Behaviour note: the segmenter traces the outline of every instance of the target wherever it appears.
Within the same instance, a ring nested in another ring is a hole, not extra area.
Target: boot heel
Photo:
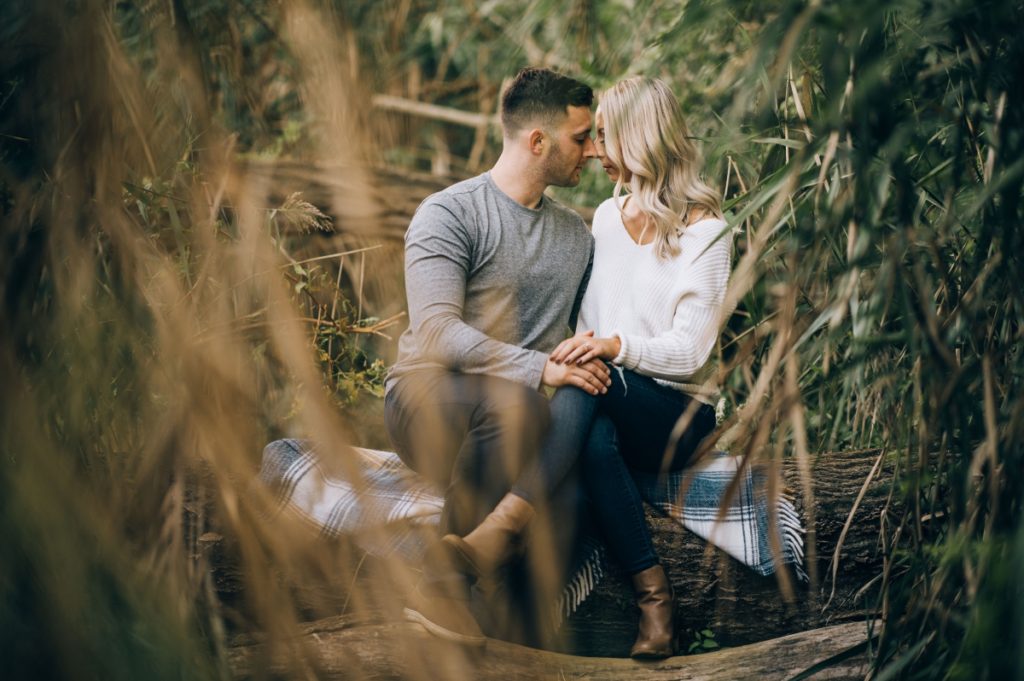
[[[517,552],[520,534],[534,515],[534,509],[530,503],[513,493],[507,493],[497,505],[476,528],[464,537],[448,534],[442,538],[441,543],[449,557],[458,565],[463,573],[480,578],[490,577]]]
[[[672,588],[664,569],[660,564],[634,574],[632,579],[640,614],[638,637],[629,655],[636,659],[662,659],[675,655],[674,614],[674,597]]]
[[[458,571],[466,575],[479,579],[485,576],[481,567],[475,559],[475,554],[472,548],[463,538],[453,534],[448,534],[441,538],[442,545],[449,559]]]

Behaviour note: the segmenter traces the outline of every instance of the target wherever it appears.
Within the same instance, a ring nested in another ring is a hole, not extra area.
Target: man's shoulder
[[[408,234],[432,233],[439,228],[454,229],[459,231],[470,229],[475,220],[473,216],[476,211],[474,205],[476,201],[475,194],[486,189],[487,182],[482,175],[458,182],[428,196],[420,202],[413,216]]]
[[[481,191],[486,191],[488,185],[484,175],[479,175],[458,182],[430,195],[421,202],[420,208],[430,205],[436,205],[451,209],[460,207],[474,200],[474,196]]]

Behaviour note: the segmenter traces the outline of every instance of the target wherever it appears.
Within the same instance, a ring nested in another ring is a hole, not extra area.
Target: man
[[[608,368],[599,360],[580,366],[553,363],[547,357],[574,324],[593,258],[593,240],[581,217],[543,194],[547,186],[577,186],[583,165],[597,154],[591,138],[593,92],[587,85],[545,69],[523,69],[502,97],[503,151],[491,171],[459,183],[426,199],[417,210],[406,235],[405,270],[410,326],[400,339],[398,359],[386,381],[385,423],[401,459],[445,490],[445,505],[441,523],[446,540],[468,535],[458,547],[478,563],[493,567],[507,556],[512,542],[532,518],[539,486],[519,481],[534,459],[549,425],[549,406],[539,388],[572,385],[597,395],[609,384]],[[486,639],[468,608],[469,580],[437,547],[428,554],[423,576],[413,592],[405,615],[438,636],[467,645],[483,645]]]

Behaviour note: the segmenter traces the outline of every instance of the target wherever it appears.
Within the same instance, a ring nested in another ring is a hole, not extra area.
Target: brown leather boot
[[[443,536],[442,541],[450,550],[451,558],[463,572],[481,578],[487,578],[493,575],[515,552],[520,534],[532,518],[534,514],[533,506],[523,498],[509,492],[477,527],[464,537],[451,534]]]
[[[420,580],[410,594],[404,612],[406,620],[417,623],[434,636],[463,645],[482,648],[486,643],[486,639],[478,623],[469,609],[467,602],[439,591]]]
[[[656,565],[632,576],[632,581],[640,610],[639,633],[630,653],[630,657],[642,659],[659,659],[669,657],[675,653],[674,612],[672,588],[665,571],[661,565]]]

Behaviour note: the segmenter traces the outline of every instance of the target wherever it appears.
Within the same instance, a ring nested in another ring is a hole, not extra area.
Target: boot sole
[[[669,658],[674,656],[676,652],[669,650],[671,651],[647,652],[630,653],[630,658],[637,660],[660,660]]]
[[[471,554],[471,550],[461,537],[453,534],[448,534],[441,538],[441,544],[446,551],[447,556],[460,572],[479,579],[489,577],[475,561]]]
[[[484,647],[486,644],[486,637],[461,634],[441,626],[435,623],[414,609],[406,607],[403,611],[406,620],[420,625],[429,633],[435,637],[439,638],[463,645],[474,647]]]

